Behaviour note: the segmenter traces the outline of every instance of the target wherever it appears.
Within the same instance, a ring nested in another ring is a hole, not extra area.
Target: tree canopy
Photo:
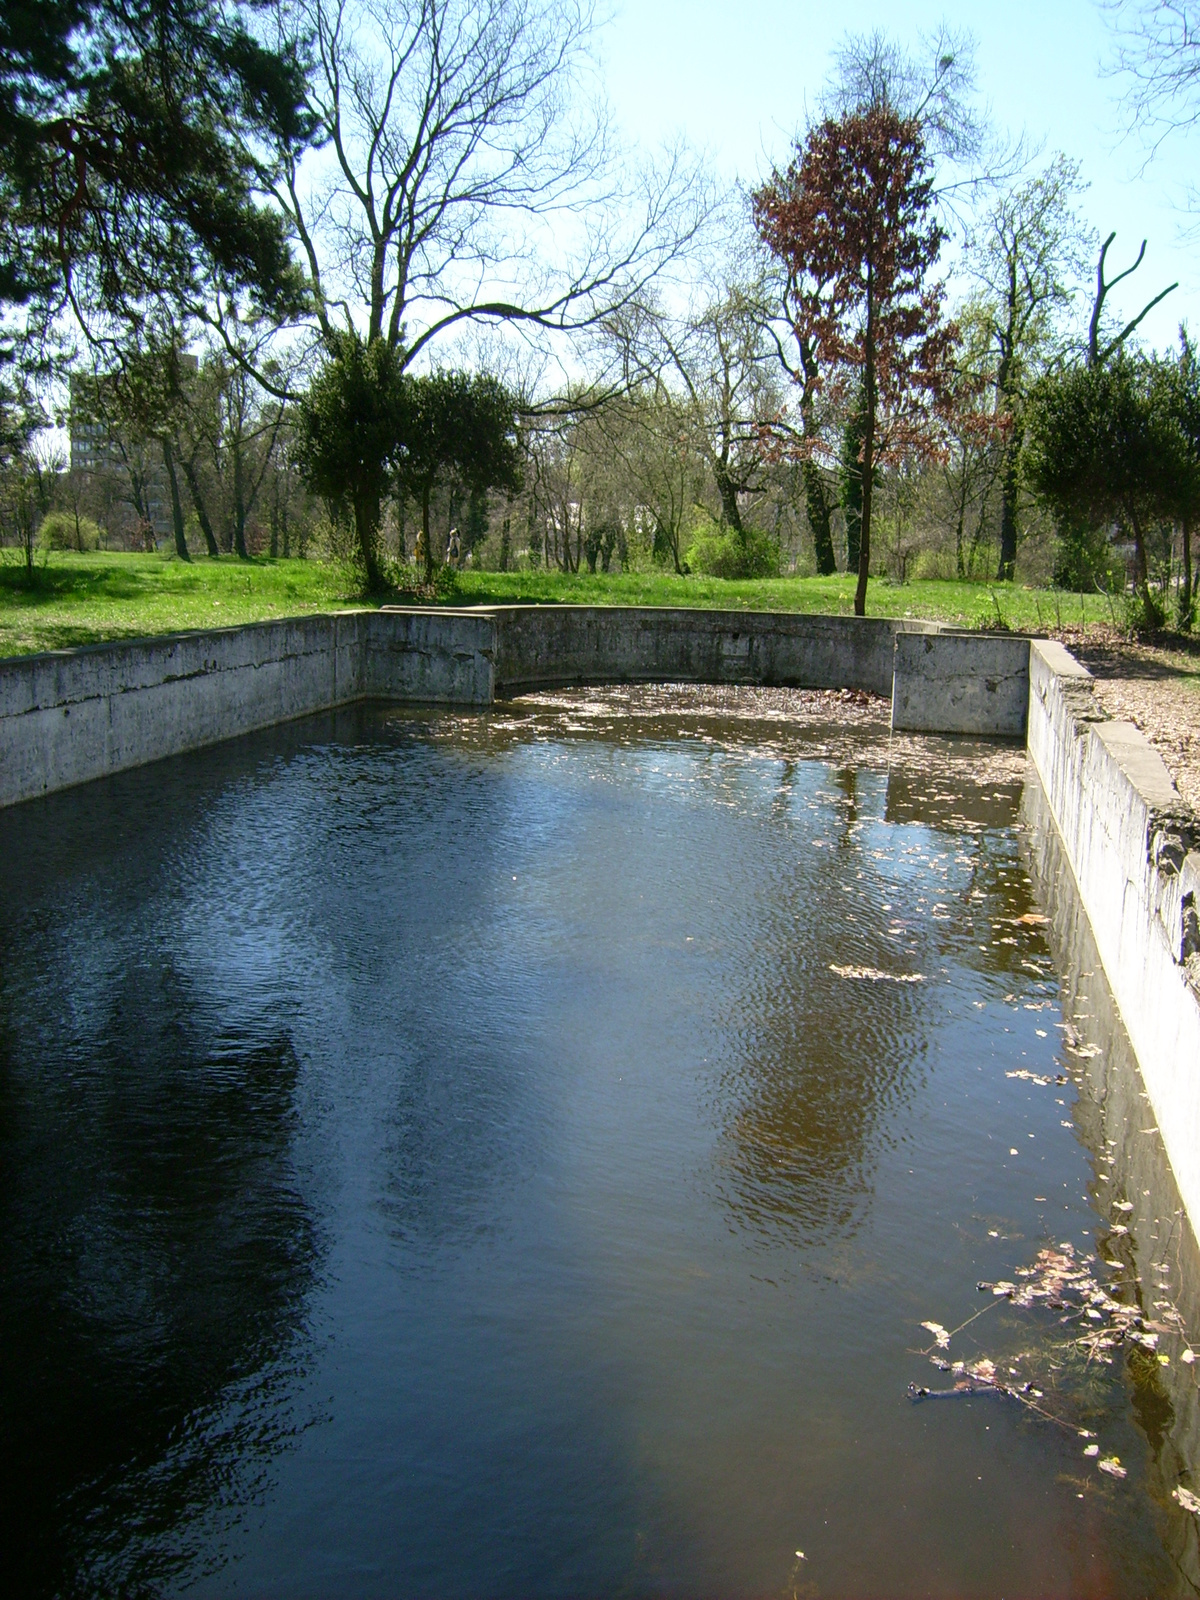
[[[863,412],[860,460],[862,491],[859,571],[854,610],[863,615],[870,567],[872,494],[876,468],[887,454],[915,446],[928,437],[928,406],[940,400],[948,383],[955,330],[941,319],[944,285],[930,278],[946,236],[933,211],[933,181],[919,123],[881,104],[823,121],[811,130],[785,173],[777,173],[754,197],[754,217],[762,239],[786,267],[792,320],[798,342],[812,351],[818,386],[861,387]]]
[[[304,53],[295,39],[268,46],[255,30],[261,0],[13,0],[0,11],[0,300],[26,308],[26,326],[35,347],[52,336],[56,317],[68,307],[85,330],[98,336],[112,317],[139,322],[154,303],[166,301],[174,314],[204,298],[214,280],[277,314],[295,303],[300,289],[282,219],[258,197],[265,145],[297,150],[310,134]]]

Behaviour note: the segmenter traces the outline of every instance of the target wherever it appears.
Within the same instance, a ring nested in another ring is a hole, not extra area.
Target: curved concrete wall
[[[529,606],[489,610],[398,608],[314,616],[0,661],[0,805],[9,804],[361,698],[482,705],[523,690],[577,683],[680,681],[858,688],[882,695],[892,693],[897,638],[917,630],[938,646],[944,641],[936,623],[777,614],[604,607]],[[977,686],[967,697],[990,715],[966,731],[1020,733],[1024,724],[1024,700],[987,695]],[[932,690],[939,652],[924,650],[903,670],[907,705]],[[969,650],[955,645],[956,672],[969,675]],[[1026,660],[1027,642],[1006,640],[999,647]],[[990,674],[996,645],[993,641],[979,662]],[[1009,722],[993,715],[1003,700]],[[964,724],[958,712],[946,731]]]

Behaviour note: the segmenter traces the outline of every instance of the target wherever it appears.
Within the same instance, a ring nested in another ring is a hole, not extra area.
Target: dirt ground
[[[1165,644],[1133,642],[1114,629],[1094,625],[1086,630],[1068,628],[1054,634],[1095,676],[1097,698],[1113,718],[1133,722],[1160,753],[1184,800],[1200,812],[1200,643],[1174,638]]]

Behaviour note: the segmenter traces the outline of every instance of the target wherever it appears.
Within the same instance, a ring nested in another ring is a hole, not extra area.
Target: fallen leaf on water
[[[885,981],[906,984],[924,982],[924,975],[918,973],[912,974],[893,974],[875,968],[830,964],[829,970],[840,977],[878,982]]]
[[[1093,1443],[1086,1446],[1083,1453],[1085,1457],[1096,1457],[1099,1453],[1099,1446]]]
[[[1127,1201],[1113,1202],[1114,1208],[1125,1213],[1131,1212],[1134,1208],[1132,1203]]]
[[[1013,919],[1016,924],[1030,926],[1048,925],[1050,919],[1047,916],[1037,913],[1030,912]]]
[[[1180,1356],[1180,1360],[1186,1364],[1191,1364],[1195,1362],[1196,1358],[1195,1352],[1190,1348],[1183,1350]]]
[[[1173,1496],[1182,1508],[1196,1515],[1200,1515],[1200,1498],[1190,1490],[1180,1485],[1173,1492]]]
[[[1099,1460],[1097,1464],[1100,1470],[1118,1479],[1124,1479],[1127,1475],[1126,1469],[1122,1466],[1118,1457],[1114,1455]]]
[[[950,1342],[950,1334],[941,1324],[931,1321],[925,1321],[920,1325],[933,1334],[938,1348],[949,1348]]]

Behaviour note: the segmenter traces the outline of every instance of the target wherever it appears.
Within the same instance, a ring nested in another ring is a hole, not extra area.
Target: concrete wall
[[[892,725],[896,730],[1015,737],[1024,737],[1029,694],[1029,640],[1001,635],[955,634],[896,634],[892,694]]]
[[[424,702],[487,705],[495,698],[496,623],[491,611],[386,608],[363,614],[364,646],[359,692],[360,696]]]
[[[232,629],[110,644],[0,661],[0,804],[9,804],[339,704],[361,695],[364,633],[361,612],[263,623]]]
[[[1180,799],[1160,758],[1133,725],[1107,720],[1095,702],[1091,677],[1060,645],[1036,641],[1031,645],[1028,747],[1090,922],[1105,972],[1133,1046],[1179,1188],[1194,1227],[1200,1227],[1200,925],[1196,918],[1200,887],[1200,820]]]
[[[936,629],[936,624],[886,619],[631,607],[521,606],[496,610],[496,694],[503,696],[540,688],[570,685],[657,681],[752,684],[820,688],[851,687],[886,696],[891,693],[894,639],[900,631]]]
[[[897,640],[906,650],[903,701],[913,717],[923,689],[936,685],[936,711],[924,721],[902,725],[987,734],[1014,731],[1015,677],[1004,677],[995,661],[1021,654],[1023,642],[941,634],[937,624],[879,619],[620,607],[523,606],[490,610],[395,608],[302,618],[0,660],[0,805],[5,805],[364,697],[477,705],[534,688],[572,684],[666,681],[858,688],[882,695],[891,694]],[[1004,693],[988,694],[993,677]]]

